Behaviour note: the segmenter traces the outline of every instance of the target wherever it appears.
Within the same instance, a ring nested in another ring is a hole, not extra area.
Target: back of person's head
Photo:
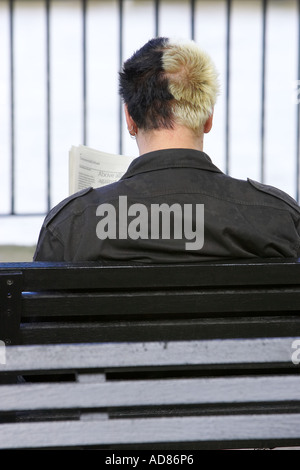
[[[171,129],[176,124],[184,125],[197,133],[202,130],[205,123],[212,114],[219,90],[218,75],[214,64],[209,56],[198,47],[194,41],[179,42],[159,37],[149,41],[130,58],[125,62],[120,73],[120,94],[138,128],[148,130],[164,128]]]

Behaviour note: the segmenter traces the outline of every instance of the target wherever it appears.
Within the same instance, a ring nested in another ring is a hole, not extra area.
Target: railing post
[[[261,157],[260,168],[260,177],[262,184],[265,180],[265,90],[266,68],[266,32],[267,10],[267,0],[262,0],[262,66],[261,89],[261,151],[260,159]]]
[[[15,104],[14,100],[15,96],[14,89],[14,0],[9,0],[9,33],[10,55],[10,121],[11,155],[11,203],[10,214],[13,215],[15,214]]]
[[[230,65],[231,31],[231,20],[232,0],[227,0],[226,28],[226,99],[225,122],[225,170],[228,175],[230,171]]]
[[[300,199],[300,103],[298,98],[297,103],[296,126],[296,183],[296,198],[299,203]],[[298,13],[298,51],[297,64],[298,68],[297,73],[297,87],[299,87],[300,81],[300,24],[300,0],[298,0],[297,5],[298,10],[297,15]]]
[[[47,146],[47,206],[47,213],[51,207],[51,104],[50,106],[51,100],[50,98],[51,94],[51,80],[50,47],[50,0],[45,0],[46,18],[46,83],[46,117],[46,124],[47,128],[46,132]]]
[[[123,61],[123,0],[119,0],[119,9],[118,7],[119,13],[119,68],[121,69]],[[119,153],[122,154],[123,150],[123,137],[122,133],[123,119],[123,104],[121,98],[119,100]]]
[[[87,5],[87,0],[82,0],[82,44],[83,48],[82,53],[83,80],[83,144],[86,145],[87,141],[87,36],[86,31],[87,31],[86,27]]]

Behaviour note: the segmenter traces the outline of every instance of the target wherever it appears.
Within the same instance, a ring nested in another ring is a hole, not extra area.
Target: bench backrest
[[[66,342],[86,342],[140,340],[144,341],[247,337],[293,336],[300,328],[299,308],[300,302],[300,260],[257,260],[257,261],[208,263],[184,265],[100,265],[96,263],[77,264],[59,263],[22,263],[0,264],[0,339],[9,344],[54,344]]]

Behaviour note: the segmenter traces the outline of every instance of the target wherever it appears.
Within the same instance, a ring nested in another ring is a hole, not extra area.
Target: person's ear
[[[204,125],[204,133],[209,133],[212,128],[213,120],[213,112],[210,117],[209,117]]]
[[[135,136],[137,133],[137,127],[134,121],[129,113],[127,105],[125,103],[124,108],[125,117],[126,121],[128,130],[130,134],[130,135]]]

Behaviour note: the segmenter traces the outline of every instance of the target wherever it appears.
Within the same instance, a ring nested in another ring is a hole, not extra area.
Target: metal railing
[[[51,45],[51,11],[53,0],[37,0],[36,4],[43,5],[45,22],[45,37],[40,40],[45,40],[46,69],[44,86],[46,98],[45,102],[46,148],[46,174],[45,181],[46,201],[45,210],[36,212],[29,210],[21,213],[17,210],[15,201],[16,189],[16,160],[15,156],[16,140],[15,128],[16,124],[15,79],[15,13],[19,3],[14,0],[1,0],[2,6],[7,7],[9,22],[9,50],[10,116],[9,120],[10,134],[10,149],[8,154],[0,158],[10,158],[10,202],[8,210],[0,214],[5,216],[28,215],[40,215],[48,212],[53,204],[51,193],[51,180],[53,176],[51,171],[52,159],[52,99],[53,85],[51,79],[52,56]],[[232,86],[231,82],[232,14],[235,0],[224,0],[223,4],[226,12],[225,38],[224,45],[226,61],[225,66],[225,78],[224,89],[225,93],[224,131],[225,139],[224,143],[225,165],[225,171],[230,174],[231,141],[230,137],[231,127],[231,100]],[[260,5],[261,37],[261,70],[260,115],[256,117],[260,123],[260,181],[265,182],[265,115],[266,93],[266,62],[269,51],[266,36],[268,24],[268,9],[273,0],[261,0]],[[81,11],[82,61],[82,88],[81,93],[82,107],[82,143],[88,145],[89,141],[88,102],[88,75],[87,58],[89,51],[89,45],[87,40],[88,24],[88,12],[91,5],[95,4],[96,0],[82,0],[75,3]],[[125,15],[124,8],[127,0],[115,0],[115,4],[118,17],[118,64],[122,64],[124,44],[123,40]],[[300,107],[297,105],[296,118],[295,169],[295,196],[299,201],[299,182],[300,168],[299,164],[300,146],[299,128],[300,124]],[[197,32],[197,28],[195,20],[195,9],[206,3],[202,0],[187,0],[181,3],[188,4],[190,13],[190,38],[195,39]],[[162,0],[153,0],[154,28],[153,35],[160,35],[160,15]],[[297,10],[298,33],[297,42],[297,56],[295,60],[297,64],[297,76],[300,80],[300,0],[295,3]],[[119,107],[117,128],[119,136],[118,151],[122,154],[124,145],[122,128],[123,122],[121,101]]]

